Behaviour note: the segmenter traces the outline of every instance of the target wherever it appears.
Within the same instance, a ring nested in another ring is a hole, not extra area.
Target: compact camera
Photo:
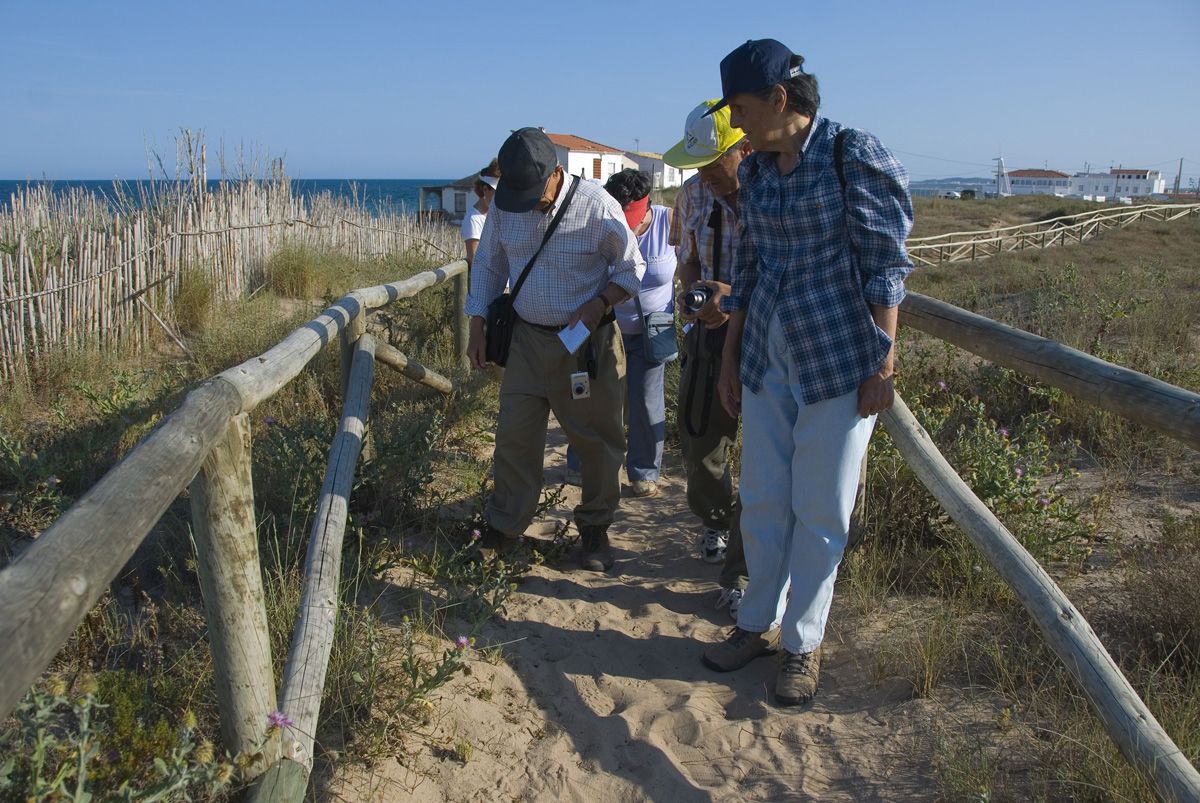
[[[570,386],[572,399],[585,399],[590,398],[590,378],[587,372],[583,371],[570,374]]]
[[[686,310],[692,314],[697,314],[713,296],[713,289],[706,285],[699,285],[685,292],[682,297],[682,302]]]

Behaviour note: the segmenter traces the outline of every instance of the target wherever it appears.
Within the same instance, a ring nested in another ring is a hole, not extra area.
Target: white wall
[[[1105,173],[1075,174],[1071,180],[1071,195],[1143,196],[1165,192],[1165,180],[1158,171],[1150,171],[1147,178],[1131,178],[1133,174],[1125,173],[1112,174]]]
[[[1067,177],[1021,177],[1009,175],[1010,192],[1015,195],[1033,194],[1064,195],[1071,193],[1071,180]]]
[[[568,173],[577,176],[582,175],[589,179],[594,177],[594,159],[601,159],[601,174],[599,180],[604,183],[611,176],[624,168],[623,154],[617,152],[605,153],[577,151],[567,152],[566,148],[559,146],[555,146],[559,162]]]

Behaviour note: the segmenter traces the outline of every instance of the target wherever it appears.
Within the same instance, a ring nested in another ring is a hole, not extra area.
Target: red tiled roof
[[[1053,170],[1039,169],[1021,169],[1008,172],[1008,177],[1033,178],[1069,178],[1068,174]]]
[[[611,147],[588,139],[569,134],[557,134],[547,132],[547,136],[553,144],[574,151],[581,151],[618,154],[624,153],[624,149]]]
[[[1150,170],[1144,169],[1116,168],[1110,169],[1110,174],[1114,175],[1123,174],[1139,174],[1144,178],[1148,178]]]

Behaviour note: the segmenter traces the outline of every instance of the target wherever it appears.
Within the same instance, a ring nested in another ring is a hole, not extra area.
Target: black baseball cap
[[[786,81],[802,73],[801,67],[791,67],[792,51],[781,43],[773,39],[749,40],[728,54],[719,64],[722,84],[722,99],[707,112],[711,114],[727,105],[731,97],[740,93],[758,91]]]
[[[535,127],[524,127],[513,132],[499,149],[498,160],[501,176],[495,192],[494,203],[500,209],[507,212],[527,212],[534,208],[541,197],[548,179],[558,164],[555,148],[544,131]]]

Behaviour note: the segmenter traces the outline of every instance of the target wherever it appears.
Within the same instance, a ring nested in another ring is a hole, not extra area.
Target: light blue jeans
[[[626,469],[630,483],[642,480],[659,481],[665,437],[665,412],[664,389],[665,363],[651,363],[646,361],[643,348],[644,335],[621,333],[626,353],[628,443],[626,461]],[[568,446],[567,464],[570,469],[578,471],[581,463],[573,450]]]
[[[741,528],[750,581],[738,612],[738,627],[753,632],[764,632],[780,621],[782,646],[791,653],[811,652],[822,643],[838,567],[846,544],[862,461],[876,418],[861,418],[857,411],[857,391],[812,404],[805,404],[799,392],[795,368],[777,315],[768,326],[768,359],[762,387],[758,394],[742,389],[743,443],[740,484],[742,504]]]

